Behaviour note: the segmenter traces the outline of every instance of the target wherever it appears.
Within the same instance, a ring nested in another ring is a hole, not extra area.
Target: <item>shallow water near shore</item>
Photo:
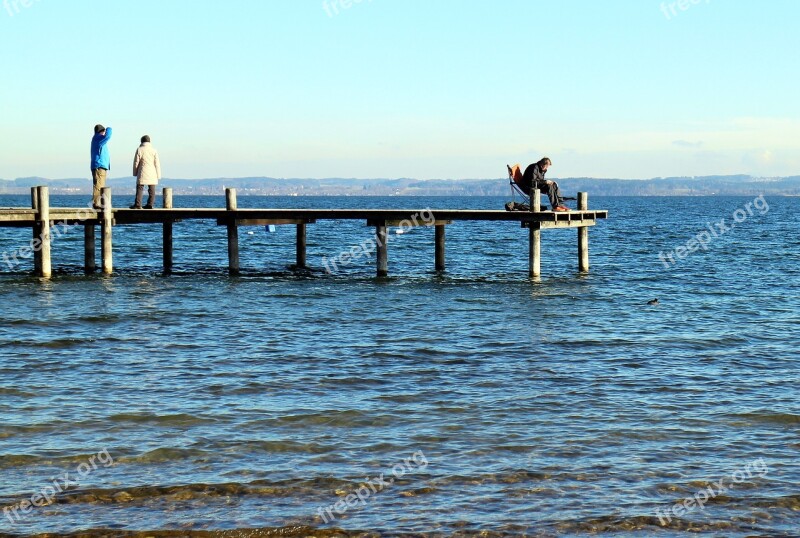
[[[114,227],[114,277],[82,275],[83,234],[79,227],[53,241],[54,279],[44,281],[29,275],[31,260],[0,268],[0,510],[0,534],[62,533],[224,536],[316,535],[533,536],[800,536],[800,402],[798,355],[800,248],[800,198],[773,198],[753,206],[753,197],[669,198],[590,198],[590,206],[611,211],[590,233],[590,275],[577,274],[576,230],[544,230],[541,281],[527,280],[527,232],[512,223],[455,223],[447,228],[447,273],[435,274],[432,229],[393,234],[389,247],[389,279],[375,279],[375,256],[362,256],[329,275],[322,262],[363,243],[373,231],[361,222],[321,222],[308,226],[308,272],[294,273],[294,227],[240,229],[242,277],[228,277],[224,228],[211,221],[175,224],[175,273],[162,275],[160,225]],[[502,208],[502,198],[239,197],[239,207],[323,207]],[[1,250],[11,254],[30,241],[30,230],[0,229]],[[224,206],[223,197],[175,197],[175,207]],[[718,231],[701,250],[679,257],[678,253],[710,225]],[[29,197],[1,196],[0,207],[27,205]],[[83,197],[54,197],[53,205],[82,206]],[[40,493],[53,502],[34,507],[19,504]],[[721,218],[734,227],[720,232]]]

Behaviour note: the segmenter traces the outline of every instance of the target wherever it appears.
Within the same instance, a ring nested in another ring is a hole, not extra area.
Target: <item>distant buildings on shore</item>
[[[176,195],[222,195],[226,186],[236,188],[239,195],[317,196],[510,196],[507,178],[452,180],[380,179],[355,179],[339,178],[317,179],[294,179],[253,177],[248,178],[165,179],[161,183],[174,189]],[[800,176],[768,178],[739,175],[733,176],[680,177],[637,180],[582,178],[557,178],[565,191],[573,193],[583,191],[595,196],[687,196],[734,195],[800,195]],[[32,186],[48,185],[52,194],[91,194],[91,180],[87,178],[55,179],[32,177],[12,180],[0,180],[0,194],[28,194]],[[108,185],[118,194],[133,194],[133,178],[116,178],[108,180]]]

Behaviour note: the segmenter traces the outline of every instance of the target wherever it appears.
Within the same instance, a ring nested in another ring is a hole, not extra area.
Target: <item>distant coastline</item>
[[[453,180],[449,179],[419,180],[410,178],[388,179],[360,179],[336,178],[314,179],[254,177],[242,178],[164,179],[161,184],[174,188],[176,195],[221,195],[225,187],[235,187],[239,195],[330,196],[504,196],[510,193],[506,178]],[[763,178],[744,175],[729,176],[677,177],[636,180],[586,178],[556,178],[567,193],[584,191],[596,196],[673,196],[758,195],[800,196],[800,176]],[[50,187],[51,194],[91,194],[91,182],[89,178],[52,179],[35,177],[0,180],[0,194],[27,194],[32,186],[45,185]],[[107,184],[119,194],[133,194],[134,178],[111,178]]]

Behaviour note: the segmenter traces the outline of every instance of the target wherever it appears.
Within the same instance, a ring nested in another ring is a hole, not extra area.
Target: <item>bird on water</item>
[[[658,297],[647,302],[648,305],[658,305],[659,303]]]

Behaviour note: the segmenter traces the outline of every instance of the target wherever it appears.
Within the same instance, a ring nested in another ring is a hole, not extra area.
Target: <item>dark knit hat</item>
[[[97,134],[105,130],[105,128],[102,124],[98,124],[94,127],[94,131],[96,135]]]

